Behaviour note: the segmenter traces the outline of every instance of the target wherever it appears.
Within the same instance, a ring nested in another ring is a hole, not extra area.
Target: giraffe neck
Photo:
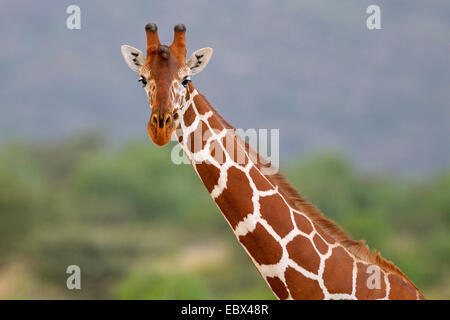
[[[262,276],[279,299],[409,299],[424,298],[421,294],[407,278],[368,261],[353,253],[291,201],[281,186],[268,176],[263,174],[261,166],[248,147],[197,90],[190,84],[185,97],[185,102],[178,112],[176,135],[181,146],[206,188],[225,217],[231,228]]]

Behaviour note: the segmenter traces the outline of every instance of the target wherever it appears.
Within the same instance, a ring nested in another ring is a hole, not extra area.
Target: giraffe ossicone
[[[176,25],[174,29],[174,40],[170,46],[162,46],[159,40],[156,24],[148,24],[145,29],[147,36],[147,56],[137,49],[129,46],[122,46],[122,53],[128,66],[139,74],[147,94],[151,110],[151,116],[147,128],[150,137],[156,145],[165,145],[175,135],[182,149],[238,239],[264,279],[279,299],[424,299],[423,295],[415,286],[396,266],[370,251],[363,243],[352,240],[333,222],[322,215],[314,206],[309,203],[277,172],[271,175],[264,171],[271,164],[247,144],[197,90],[191,82],[191,77],[204,69],[211,58],[212,48],[204,48],[194,52],[190,58],[186,59],[185,25]]]

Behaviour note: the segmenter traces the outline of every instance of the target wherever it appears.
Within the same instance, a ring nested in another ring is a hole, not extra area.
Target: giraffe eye
[[[188,76],[184,78],[181,83],[185,88],[187,88],[188,82],[192,81],[190,80],[192,79]]]
[[[138,81],[139,82],[141,82],[143,87],[144,87],[148,84],[147,83],[146,79],[142,76],[141,76]]]

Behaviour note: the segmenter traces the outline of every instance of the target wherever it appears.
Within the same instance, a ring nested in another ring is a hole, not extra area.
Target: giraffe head
[[[186,94],[191,81],[191,77],[204,69],[211,58],[212,48],[203,48],[194,52],[190,58],[186,61],[186,41],[185,37],[186,27],[182,24],[177,24],[174,28],[174,40],[170,46],[160,44],[156,23],[148,23],[145,27],[147,39],[146,58],[140,50],[127,45],[121,47],[122,54],[128,66],[134,71],[139,73],[139,80],[147,94],[151,110],[151,115],[147,127],[150,137],[155,144],[162,146],[169,142],[176,127],[177,115],[176,111],[184,106]]]

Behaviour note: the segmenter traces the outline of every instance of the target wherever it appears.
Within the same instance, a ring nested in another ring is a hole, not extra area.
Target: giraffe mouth
[[[171,139],[172,138],[167,138],[169,139],[156,139],[152,140],[155,144],[161,147],[167,145],[168,143]]]

